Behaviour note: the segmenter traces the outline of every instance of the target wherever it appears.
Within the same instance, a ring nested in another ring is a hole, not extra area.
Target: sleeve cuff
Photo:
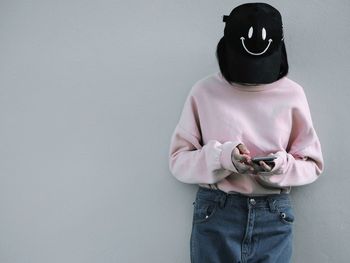
[[[283,166],[286,160],[286,152],[284,151],[279,151],[274,154],[277,157],[274,162],[275,162],[275,166],[273,168],[270,172],[274,174],[281,174],[283,170]]]
[[[232,157],[231,157],[233,149],[242,143],[238,141],[227,141],[229,142],[225,142],[222,146],[222,150],[220,156],[220,162],[222,166],[224,169],[232,171],[238,173],[238,172],[232,161]]]

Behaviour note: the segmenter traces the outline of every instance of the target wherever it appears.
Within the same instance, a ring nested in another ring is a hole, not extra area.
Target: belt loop
[[[273,200],[275,199],[269,197],[268,199],[269,207],[271,212],[275,212],[276,210],[276,200]]]
[[[219,207],[221,208],[225,207],[226,202],[228,194],[227,193],[223,193],[221,197],[220,198],[219,203]]]

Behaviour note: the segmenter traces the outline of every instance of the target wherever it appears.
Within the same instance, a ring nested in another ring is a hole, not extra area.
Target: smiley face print
[[[268,43],[266,47],[263,51],[259,52],[253,52],[248,49],[245,44],[245,37],[243,36],[239,39],[241,39],[242,45],[246,52],[250,53],[249,54],[257,56],[260,55],[264,54],[268,49],[269,48],[272,41],[274,41],[270,38],[268,39]],[[266,29],[263,27],[261,31],[261,40],[264,41],[266,40]],[[248,31],[248,39],[251,39],[253,35],[254,31],[254,30],[253,26],[251,26]]]

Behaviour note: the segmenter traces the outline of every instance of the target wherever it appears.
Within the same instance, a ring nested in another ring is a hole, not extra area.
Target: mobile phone
[[[263,161],[267,163],[274,162],[272,161],[278,157],[274,156],[273,156],[269,155],[271,156],[255,157],[251,159],[251,160],[256,163],[260,163],[258,162]]]

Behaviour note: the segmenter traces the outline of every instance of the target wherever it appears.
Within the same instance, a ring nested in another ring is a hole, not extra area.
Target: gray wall
[[[214,49],[223,32],[222,16],[244,1],[155,1],[85,1],[81,0],[51,1],[1,0],[0,5],[0,263],[118,262],[189,263],[189,243],[192,215],[192,204],[198,186],[180,183],[173,178],[168,170],[167,155],[171,134],[178,120],[186,95],[195,81],[218,70]],[[285,36],[290,65],[290,78],[303,85],[311,108],[314,124],[320,138],[324,154],[325,170],[321,178],[313,184],[292,189],[296,216],[294,262],[346,262],[350,236],[350,213],[348,199],[350,172],[346,164],[350,158],[349,131],[347,105],[350,99],[349,81],[350,5],[349,0],[329,1],[299,1],[267,1],[280,10],[284,18]]]

